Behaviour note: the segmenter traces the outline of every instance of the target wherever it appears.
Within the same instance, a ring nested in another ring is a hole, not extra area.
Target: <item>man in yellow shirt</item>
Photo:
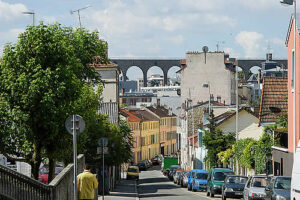
[[[94,195],[95,191],[94,191],[98,186],[98,182],[96,176],[90,172],[91,167],[87,164],[86,164],[84,168],[84,171],[77,176],[77,190],[79,193],[79,199],[82,200],[90,200],[94,199]]]

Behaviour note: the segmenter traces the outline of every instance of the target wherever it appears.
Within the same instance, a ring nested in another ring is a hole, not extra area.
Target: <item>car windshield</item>
[[[254,177],[251,182],[251,186],[254,187],[266,187],[267,180],[266,177]]]
[[[215,172],[213,178],[214,176],[214,180],[219,181],[224,181],[224,179],[225,179],[227,175],[231,175],[234,173],[232,172]]]
[[[277,189],[290,190],[291,186],[291,178],[287,177],[278,177],[276,180],[274,185],[274,189]]]
[[[138,172],[138,170],[134,168],[128,168],[128,172]]]
[[[171,165],[170,168],[172,170],[180,169],[180,166],[178,165]]]
[[[145,166],[145,163],[138,163],[139,166]]]
[[[247,177],[235,176],[229,176],[226,181],[226,183],[233,184],[244,184],[246,183],[248,179]]]
[[[196,176],[197,179],[207,179],[208,175],[209,174],[203,173],[197,173]]]

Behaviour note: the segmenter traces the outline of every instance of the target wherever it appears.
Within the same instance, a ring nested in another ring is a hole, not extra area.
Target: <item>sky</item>
[[[184,58],[187,51],[201,51],[203,46],[208,46],[210,51],[216,51],[218,45],[220,50],[230,53],[230,57],[243,58],[264,58],[267,52],[273,53],[273,58],[287,58],[287,52],[285,41],[291,14],[294,6],[282,6],[278,0],[38,0],[0,0],[0,53],[7,42],[15,43],[19,33],[25,30],[26,26],[32,24],[32,17],[21,12],[34,10],[36,22],[53,23],[57,22],[63,25],[75,27],[79,26],[77,13],[72,14],[69,12],[89,5],[90,7],[81,11],[82,26],[92,31],[98,29],[100,37],[107,41],[109,45],[109,57],[114,58]]]

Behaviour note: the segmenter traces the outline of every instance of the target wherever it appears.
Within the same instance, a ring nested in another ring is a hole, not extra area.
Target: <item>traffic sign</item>
[[[70,116],[69,116],[65,122],[65,126],[68,132],[72,135],[73,135],[73,125],[75,126],[76,135],[77,134],[82,133],[84,131],[85,127],[85,123],[83,119],[80,115],[72,115]],[[76,120],[74,120],[75,124],[73,124],[73,118]]]
[[[103,152],[102,151],[102,147],[97,147],[97,154],[102,154]],[[104,154],[108,154],[108,147],[103,147],[104,153]]]
[[[98,141],[98,145],[101,147],[102,146],[106,147],[108,144],[108,138],[104,137],[100,138]]]

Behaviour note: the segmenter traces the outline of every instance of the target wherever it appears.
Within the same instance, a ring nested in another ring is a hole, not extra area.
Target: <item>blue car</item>
[[[197,169],[195,170],[191,170],[188,175],[188,178],[187,187],[190,192],[192,189],[192,183],[195,176],[198,171],[204,171],[202,170]]]
[[[206,191],[207,187],[207,183],[208,171],[204,170],[200,170],[198,171],[197,171],[192,181],[192,191],[196,192],[197,190]]]

